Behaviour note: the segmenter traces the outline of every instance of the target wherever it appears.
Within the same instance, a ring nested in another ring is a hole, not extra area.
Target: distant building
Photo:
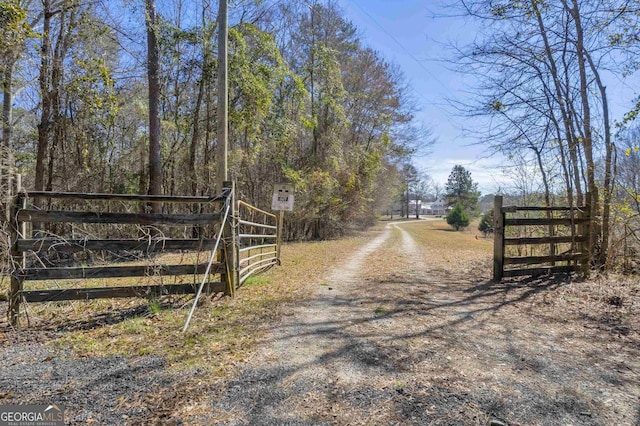
[[[428,203],[423,203],[421,207],[422,207],[422,214],[429,215],[442,216],[446,215],[451,208],[447,206],[444,200],[438,200]]]
[[[451,208],[447,206],[444,200],[438,200],[429,202],[417,199],[409,199],[409,217],[416,217],[416,206],[419,210],[419,215],[445,216]],[[392,204],[391,208],[387,210],[387,214],[397,215],[399,216],[406,215],[406,203],[398,201]]]
[[[416,214],[416,208],[419,209],[420,215],[427,215],[442,216],[446,215],[451,208],[447,206],[443,200],[439,200],[431,202],[426,202],[421,200],[413,199],[409,199],[409,214],[415,216]]]

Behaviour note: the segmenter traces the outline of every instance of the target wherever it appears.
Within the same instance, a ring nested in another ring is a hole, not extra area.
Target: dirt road
[[[567,283],[530,281],[518,284],[494,284],[486,280],[488,265],[468,257],[464,244],[448,260],[437,255],[441,248],[433,245],[450,242],[455,245],[456,233],[432,238],[413,238],[424,224],[388,224],[365,245],[318,282],[314,296],[291,308],[282,321],[275,322],[253,356],[242,366],[238,376],[213,390],[211,416],[199,419],[204,423],[267,425],[339,424],[546,425],[579,425],[640,424],[640,362],[637,333],[618,334],[596,319],[574,322],[545,298],[559,296],[554,291]]]
[[[142,300],[108,301],[106,305],[78,303],[33,307],[30,328],[18,331],[0,323],[0,404],[64,404],[70,424],[307,425],[640,425],[640,282],[636,277],[578,282],[544,279],[497,283],[490,282],[491,243],[468,232],[453,232],[442,220],[389,223],[354,239],[285,245],[283,267],[273,269],[239,291],[235,298],[212,299],[199,309],[189,334],[181,331],[189,304],[180,298],[154,311]]]

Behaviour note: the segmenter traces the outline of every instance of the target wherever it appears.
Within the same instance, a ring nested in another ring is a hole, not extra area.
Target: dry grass
[[[463,231],[457,232],[443,220],[435,220],[426,222],[416,222],[409,224],[403,225],[403,228],[411,231],[412,236],[431,253],[435,255],[433,260],[438,261],[442,259],[451,261],[454,260],[471,260],[484,259],[492,255],[493,240],[490,238],[484,238],[481,232],[477,230],[477,224],[475,221]]]

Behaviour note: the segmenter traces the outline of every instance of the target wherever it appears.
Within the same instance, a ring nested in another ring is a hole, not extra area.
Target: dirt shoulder
[[[145,306],[119,306],[104,318],[84,313],[84,320],[54,319],[38,314],[28,332],[15,333],[0,324],[1,403],[47,402],[52,398],[70,407],[73,423],[114,423],[256,424],[412,424],[483,425],[492,420],[511,425],[559,425],[640,424],[640,344],[639,327],[640,285],[637,280],[573,282],[557,280],[512,281],[496,284],[489,281],[491,242],[470,233],[452,233],[442,221],[384,224],[360,239],[285,246],[284,264],[238,292],[236,299],[210,300],[198,310],[194,329],[184,337],[179,331],[186,310],[185,301],[172,301],[152,315]],[[48,313],[68,308],[48,308]]]

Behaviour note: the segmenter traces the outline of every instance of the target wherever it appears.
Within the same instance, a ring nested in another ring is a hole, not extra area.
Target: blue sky
[[[444,63],[448,55],[444,46],[451,42],[463,44],[475,37],[474,24],[461,18],[445,18],[452,13],[438,7],[439,0],[338,0],[339,5],[345,12],[347,18],[353,22],[360,31],[364,43],[381,53],[389,61],[398,65],[402,70],[421,108],[415,117],[432,131],[437,140],[430,155],[415,161],[416,166],[430,175],[436,183],[444,184],[454,164],[461,164],[468,169],[484,194],[509,186],[509,178],[503,174],[503,158],[489,157],[477,139],[466,136],[463,129],[470,124],[469,120],[458,116],[446,99],[464,100],[473,83],[471,77],[452,72]],[[607,83],[613,119],[618,118],[631,107],[631,101],[638,92],[629,82],[614,81]]]
[[[461,164],[471,171],[473,179],[478,182],[482,193],[494,192],[505,180],[500,167],[502,158],[488,158],[483,147],[477,145],[477,140],[464,135],[465,119],[457,115],[447,100],[465,98],[465,92],[473,82],[466,76],[455,73],[448,69],[445,62],[446,56],[444,45],[450,42],[465,42],[473,37],[473,23],[464,20],[443,17],[445,11],[438,9],[434,1],[415,0],[340,0],[339,3],[348,17],[360,31],[363,41],[370,47],[382,53],[385,58],[401,68],[421,109],[416,115],[416,119],[432,130],[437,141],[430,155],[416,160],[416,166],[431,176],[436,183],[444,184],[454,165]]]

